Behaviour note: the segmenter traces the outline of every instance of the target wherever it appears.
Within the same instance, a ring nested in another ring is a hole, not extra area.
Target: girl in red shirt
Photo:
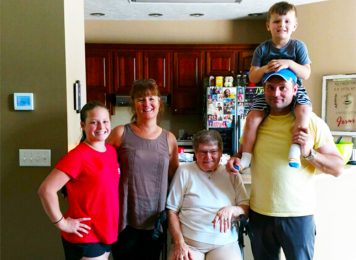
[[[89,102],[82,108],[80,116],[83,135],[81,143],[61,158],[55,167],[42,183],[38,191],[44,210],[55,226],[60,229],[65,253],[66,259],[108,259],[112,244],[117,240],[119,215],[118,200],[118,187],[120,175],[116,151],[111,145],[104,143],[111,130],[110,115],[105,106],[97,102]],[[61,211],[57,193],[64,186],[66,190],[68,205],[68,209],[64,215]]]

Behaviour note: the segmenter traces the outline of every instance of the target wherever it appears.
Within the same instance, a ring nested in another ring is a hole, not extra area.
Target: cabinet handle
[[[134,80],[136,80],[136,58],[133,59],[134,67]]]
[[[106,88],[106,58],[104,57],[103,61],[103,65],[104,79],[104,85]]]
[[[163,62],[163,70],[164,68],[163,75],[163,86],[165,89],[166,85],[166,59],[164,59]]]
[[[195,77],[196,75],[196,84],[198,81],[198,72],[199,68],[198,63],[198,59],[196,59],[196,71],[195,69],[196,73]]]

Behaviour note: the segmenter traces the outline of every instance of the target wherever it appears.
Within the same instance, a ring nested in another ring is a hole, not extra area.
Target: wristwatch
[[[310,151],[310,154],[306,156],[303,156],[305,160],[306,159],[308,161],[315,159],[316,155],[317,152],[312,148]]]

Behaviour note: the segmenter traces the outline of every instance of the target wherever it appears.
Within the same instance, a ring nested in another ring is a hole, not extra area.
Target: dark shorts
[[[159,260],[164,246],[164,241],[166,241],[166,237],[165,233],[156,239],[152,239],[153,230],[142,230],[127,226],[124,230],[120,232],[118,242],[114,243],[112,249],[112,255],[114,260]]]
[[[312,260],[314,253],[314,245],[316,229],[313,215],[296,217],[274,217],[262,215],[250,210],[249,217],[249,222],[253,236],[251,240],[251,246],[253,254],[255,260],[280,260],[280,250],[283,249],[286,259],[305,260]]]
[[[111,251],[111,245],[100,243],[73,243],[69,242],[62,238],[63,248],[64,246],[65,258],[67,260],[79,260],[83,257],[97,257]]]

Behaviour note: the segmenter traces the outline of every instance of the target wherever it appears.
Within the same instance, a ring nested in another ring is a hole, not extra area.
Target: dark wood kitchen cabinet
[[[250,69],[253,53],[255,48],[251,46],[243,46],[245,47],[240,49],[238,48],[224,50],[223,48],[216,50],[207,51],[206,56],[206,71],[207,75],[222,75],[220,76],[233,75],[242,72],[246,72]]]
[[[235,50],[210,50],[212,51],[207,51],[206,56],[206,71],[207,75],[217,75],[224,76],[229,75],[233,73],[236,73],[236,69],[237,51]]]
[[[135,79],[152,78],[156,80],[162,95],[171,95],[171,108],[173,113],[182,114],[197,113],[202,109],[203,85],[204,76],[215,75],[226,76],[249,70],[253,52],[257,45],[248,44],[137,44],[86,44],[86,61],[87,95],[88,100],[96,99],[104,102],[111,111],[115,103],[114,95],[128,95]]]
[[[86,50],[86,75],[87,97],[87,101],[97,100],[101,102],[106,105],[111,112],[113,111],[112,95],[109,95],[113,92],[112,87],[112,56],[110,51],[106,50]]]
[[[172,60],[172,55],[171,51],[167,50],[159,51],[161,50],[147,50],[149,51],[144,51],[143,56],[143,77],[146,79],[150,78],[155,79],[159,87],[161,95],[166,95],[170,93],[171,87]]]
[[[128,95],[130,92],[133,82],[138,79],[141,79],[143,75],[143,57],[141,51],[131,50],[113,50],[113,60],[114,90],[115,94]]]
[[[254,49],[249,49],[247,50],[242,50],[238,52],[238,64],[236,72],[242,72],[249,71],[251,64],[252,59],[254,51]]]
[[[204,55],[204,51],[181,51],[177,52],[174,52],[173,86],[172,93],[172,112],[177,114],[186,113],[196,113],[200,112],[201,108],[202,100],[202,91],[203,83],[202,85],[204,67],[205,63]]]

